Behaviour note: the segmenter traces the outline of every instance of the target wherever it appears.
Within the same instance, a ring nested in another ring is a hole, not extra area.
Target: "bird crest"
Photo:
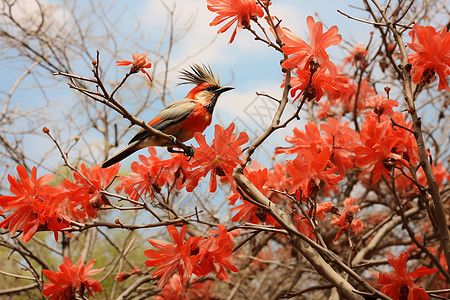
[[[179,79],[183,81],[178,85],[185,84],[190,84],[199,85],[205,83],[215,86],[220,87],[219,77],[216,79],[209,65],[203,65],[201,66],[197,64],[190,65],[191,70],[184,69],[181,73]]]

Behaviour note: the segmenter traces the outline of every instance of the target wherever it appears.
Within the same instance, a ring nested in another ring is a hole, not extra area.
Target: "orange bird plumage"
[[[187,95],[184,99],[175,102],[167,106],[150,121],[148,125],[169,135],[175,136],[179,141],[184,142],[192,138],[196,132],[202,132],[211,124],[213,111],[218,98],[222,93],[233,89],[233,87],[221,86],[218,79],[216,79],[210,67],[205,65],[201,66],[194,64],[190,70],[183,70],[181,73],[182,84],[187,83],[191,83],[196,85]],[[129,142],[127,147],[104,162],[101,167],[106,168],[122,160],[138,150],[152,146],[160,146],[167,147],[174,146],[171,142],[153,135],[142,128]]]

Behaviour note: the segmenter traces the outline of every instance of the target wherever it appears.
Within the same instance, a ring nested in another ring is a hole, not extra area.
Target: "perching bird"
[[[187,70],[182,70],[180,79],[184,81],[180,84],[191,83],[196,85],[187,95],[184,99],[175,102],[167,106],[150,121],[148,125],[169,135],[175,136],[179,141],[184,142],[192,138],[196,132],[202,132],[211,124],[213,111],[219,96],[224,92],[234,89],[233,87],[224,86],[220,86],[219,80],[215,78],[210,66],[200,66],[195,64],[191,67],[191,71]],[[152,146],[162,146],[167,147],[174,146],[171,142],[153,135],[142,128],[129,142],[127,147],[107,160],[102,164],[102,168],[108,167],[122,160],[138,150]]]

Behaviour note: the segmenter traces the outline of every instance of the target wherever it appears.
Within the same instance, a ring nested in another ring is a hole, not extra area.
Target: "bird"
[[[212,123],[212,115],[218,99],[221,94],[235,88],[230,86],[220,86],[219,77],[216,79],[209,65],[204,65],[192,64],[189,70],[183,69],[179,78],[182,82],[179,84],[194,84],[195,86],[187,95],[185,98],[174,102],[168,105],[151,120],[148,125],[166,134],[174,136],[178,141],[183,142],[187,141],[194,137],[196,131],[201,133]],[[153,135],[145,129],[141,129],[129,142],[125,148],[113,156],[108,159],[102,164],[102,168],[106,168],[113,165],[129,156],[138,150],[152,146],[170,147],[174,145],[172,141]]]

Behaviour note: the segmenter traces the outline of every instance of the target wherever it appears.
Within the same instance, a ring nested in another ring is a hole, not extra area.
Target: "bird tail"
[[[137,147],[137,144],[141,141],[137,141],[132,143],[122,150],[113,156],[111,157],[102,164],[102,168],[106,168],[113,165],[129,156],[138,150],[142,148],[141,147]]]

